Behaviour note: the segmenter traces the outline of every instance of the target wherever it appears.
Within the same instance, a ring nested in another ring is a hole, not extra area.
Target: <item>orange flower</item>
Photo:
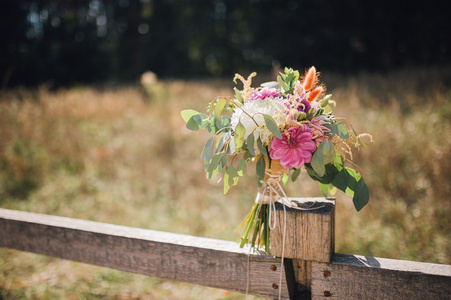
[[[320,87],[317,87],[310,92],[307,98],[308,101],[311,102],[315,100],[323,91],[324,90],[322,86],[318,86]]]
[[[303,86],[306,92],[313,88],[317,81],[317,77],[316,70],[314,66],[312,66],[306,73],[306,74],[303,81]]]

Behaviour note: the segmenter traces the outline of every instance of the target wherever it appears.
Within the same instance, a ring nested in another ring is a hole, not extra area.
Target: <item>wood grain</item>
[[[289,198],[304,208],[308,208],[308,210],[302,210],[285,207],[280,203],[276,203],[276,227],[270,232],[271,244],[271,254],[277,257],[282,257],[282,249],[284,246],[284,257],[294,259],[329,262],[334,249],[334,221],[335,201],[322,198]],[[283,246],[283,234],[284,226],[286,226],[285,243]]]
[[[264,254],[248,254],[249,250],[239,248],[237,243],[226,241],[128,227],[40,214],[0,209],[0,247],[6,247],[120,270],[186,282],[245,293],[248,273],[250,278],[248,294],[277,299],[281,288],[281,299],[289,299],[290,294],[288,289],[285,270],[280,269],[280,259]],[[278,285],[282,271],[282,285],[275,289],[274,284]],[[277,270],[273,271],[271,266],[276,266]],[[289,274],[290,281],[293,275]]]
[[[445,265],[399,260],[339,254],[334,254],[330,263],[312,262],[312,299],[332,298],[337,299],[357,299],[361,300],[372,299],[451,299],[451,265]]]

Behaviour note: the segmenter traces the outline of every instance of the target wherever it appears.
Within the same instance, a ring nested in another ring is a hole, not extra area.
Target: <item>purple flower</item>
[[[295,108],[298,110],[296,111],[302,112],[306,114],[310,111],[311,107],[311,105],[309,101],[303,96],[299,95],[294,95],[296,96],[291,96],[288,101],[288,104],[290,108]]]

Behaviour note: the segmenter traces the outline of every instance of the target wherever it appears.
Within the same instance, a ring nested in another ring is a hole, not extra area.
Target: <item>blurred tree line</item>
[[[110,83],[135,81],[144,71],[151,70],[161,77],[189,78],[193,77],[224,76],[231,77],[237,72],[244,74],[254,71],[270,71],[273,64],[302,69],[314,64],[321,70],[330,70],[347,73],[364,70],[378,71],[407,66],[450,64],[450,30],[449,11],[445,0],[368,0],[364,1],[346,0],[285,1],[267,0],[130,0],[4,0],[0,6],[2,27],[4,31],[0,51],[0,74],[3,88],[18,85],[34,85],[46,82],[56,86],[80,83]]]

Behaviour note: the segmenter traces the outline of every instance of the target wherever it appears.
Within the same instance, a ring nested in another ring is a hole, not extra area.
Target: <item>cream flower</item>
[[[283,109],[281,99],[269,97],[268,98],[249,101],[244,104],[240,107],[237,107],[231,118],[231,125],[234,130],[239,122],[241,122],[245,129],[244,140],[252,133],[254,133],[255,142],[259,137],[264,145],[269,145],[271,136],[272,134],[267,127],[264,120],[263,114],[271,115],[275,121],[279,125],[283,124],[284,117],[282,113]]]

